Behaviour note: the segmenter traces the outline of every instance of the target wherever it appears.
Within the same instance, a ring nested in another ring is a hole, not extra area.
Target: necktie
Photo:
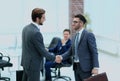
[[[77,50],[78,50],[79,37],[79,33],[77,33],[75,39],[75,61],[79,61],[78,54]]]

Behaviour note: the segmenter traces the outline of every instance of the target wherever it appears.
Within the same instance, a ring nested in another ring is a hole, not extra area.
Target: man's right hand
[[[60,55],[56,55],[55,63],[56,62],[57,63],[61,63],[62,59],[62,56]]]

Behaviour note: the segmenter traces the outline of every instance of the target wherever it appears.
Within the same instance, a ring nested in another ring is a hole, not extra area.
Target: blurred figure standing
[[[40,25],[43,25],[43,23],[45,20],[45,11],[44,9],[36,8],[32,10],[32,15],[31,13],[32,20],[33,22],[23,28],[22,35],[22,57],[21,64],[23,67],[23,74],[22,81],[40,81],[40,70],[44,69],[43,68],[43,57],[45,57],[50,60],[55,61],[55,56],[51,55],[50,53],[46,51],[43,41],[43,37],[40,31]]]
[[[70,36],[71,33],[69,29],[64,29],[63,34],[63,39],[60,40],[55,47],[51,48],[48,49],[48,51],[53,53],[57,55],[59,55],[65,53],[67,50],[68,52],[68,48],[69,49],[71,45],[71,41]],[[51,69],[49,68],[54,68],[57,63],[56,62],[48,61],[45,63],[45,75],[46,79],[45,77],[46,80],[44,81],[52,81],[51,76]],[[68,63],[68,60],[65,60],[61,62],[65,64]]]

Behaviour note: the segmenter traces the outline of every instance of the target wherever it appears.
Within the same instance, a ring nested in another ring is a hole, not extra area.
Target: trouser
[[[51,69],[49,69],[54,67],[56,63],[55,62],[47,61],[45,64],[45,80],[47,80],[52,81],[51,76]]]
[[[86,78],[90,77],[92,75],[91,72],[91,71],[86,72],[82,71],[81,66],[80,68],[80,63],[74,63],[73,68],[74,66],[74,71],[75,81],[82,81]]]
[[[22,81],[40,81],[40,71],[33,71],[25,69],[24,68],[23,73]]]

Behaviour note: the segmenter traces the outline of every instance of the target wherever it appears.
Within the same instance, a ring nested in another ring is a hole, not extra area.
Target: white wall
[[[91,20],[92,24],[91,22],[91,27],[95,34],[103,36],[117,40],[120,40],[120,35],[119,28],[120,30],[119,24],[120,14],[119,16],[120,12],[120,9],[119,11],[120,5],[120,0],[110,0],[112,1],[106,0],[85,0],[85,13],[88,13],[90,16]]]
[[[20,30],[23,23],[22,19],[23,21],[23,12],[22,7],[24,7],[20,4],[22,4],[22,1],[18,0],[11,0],[13,1],[5,0],[1,0],[0,3],[0,34],[5,34],[9,33],[7,34],[19,32],[19,30]]]
[[[43,34],[45,43],[49,43],[52,38],[52,37],[57,36],[63,37],[62,36],[62,32],[65,28],[69,28],[69,26],[68,22],[69,23],[68,16],[69,18],[68,14],[69,15],[68,11],[69,7],[68,0],[50,0],[52,1],[48,0],[11,0],[13,1],[9,0],[3,0],[1,1],[0,2],[0,11],[1,9],[0,18],[0,36],[1,36],[11,34],[16,37],[20,40],[21,36],[20,37],[21,33],[21,32],[24,26],[30,23],[31,23],[31,10],[32,12],[33,8],[37,8],[36,7],[42,8],[46,10],[46,21],[45,21],[43,26],[41,27],[41,31]],[[4,40],[5,39],[3,39],[1,40],[0,40],[3,44]],[[5,40],[7,40],[6,38]],[[16,36],[17,35],[19,36]]]
[[[98,40],[97,39],[98,43],[98,47],[103,50],[107,51],[111,53],[118,54],[120,54],[120,32],[119,21],[120,17],[119,13],[120,15],[120,9],[119,11],[120,5],[120,0],[110,0],[112,1],[108,0],[85,0],[85,8],[84,6],[85,10],[85,13],[89,14],[89,16],[91,20],[91,24],[88,26],[92,29],[96,36]]]

